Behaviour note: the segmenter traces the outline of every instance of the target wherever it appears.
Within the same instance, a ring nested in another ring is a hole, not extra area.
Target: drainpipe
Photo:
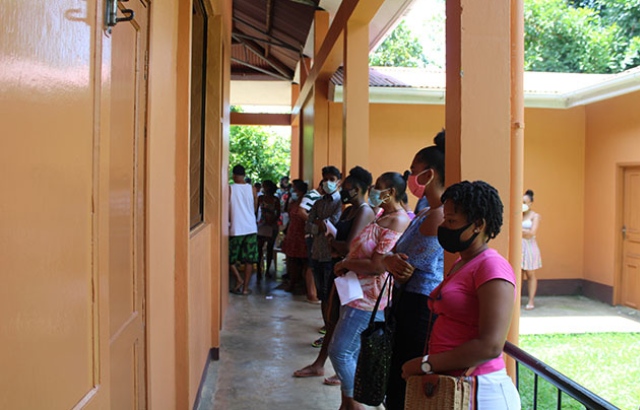
[[[523,0],[511,0],[511,154],[511,160],[509,230],[509,261],[516,275],[517,293],[510,329],[508,335],[508,341],[517,346],[519,341],[519,332],[521,281],[521,272],[522,243],[521,239],[522,231],[522,207],[524,148],[524,11]],[[515,382],[515,362],[510,356],[507,360],[507,371]]]

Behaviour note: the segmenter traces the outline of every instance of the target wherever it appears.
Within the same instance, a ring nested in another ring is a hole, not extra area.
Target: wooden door
[[[623,251],[621,291],[622,304],[636,309],[640,309],[640,167],[634,167],[625,169],[624,176],[624,199],[623,222]]]
[[[146,408],[145,296],[145,184],[146,110],[146,65],[148,49],[148,4],[141,0],[132,0],[124,4],[136,14],[131,22],[120,22],[114,27],[112,35],[110,154],[109,193],[109,263],[110,363],[111,408],[121,410]]]

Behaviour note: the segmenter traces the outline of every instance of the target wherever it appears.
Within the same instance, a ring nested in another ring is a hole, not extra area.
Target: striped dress
[[[535,237],[532,238],[522,238],[522,263],[521,267],[523,270],[532,271],[542,268],[542,263],[540,251]],[[530,229],[533,224],[533,220],[523,220],[523,229]]]

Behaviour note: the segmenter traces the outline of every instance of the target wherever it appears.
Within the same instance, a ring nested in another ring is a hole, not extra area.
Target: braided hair
[[[497,190],[486,182],[480,181],[468,182],[470,181],[463,181],[447,188],[440,199],[443,203],[448,200],[452,201],[455,206],[455,211],[461,210],[466,216],[468,222],[472,222],[480,220],[484,220],[486,224],[486,232],[489,240],[495,238],[500,232],[503,221],[503,205]]]

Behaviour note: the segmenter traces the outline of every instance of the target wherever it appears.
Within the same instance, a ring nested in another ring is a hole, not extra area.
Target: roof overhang
[[[605,100],[640,90],[640,70],[634,69],[622,73],[613,75],[600,75],[597,82],[568,91],[560,92],[529,92],[525,90],[525,107],[535,108],[567,109]],[[387,104],[412,104],[445,105],[446,90],[442,87],[438,88],[407,86],[387,87],[379,86],[370,86],[369,91],[369,97],[370,103]],[[343,101],[343,86],[330,83],[329,96],[330,101],[339,103]],[[552,75],[556,73],[525,73],[525,85],[528,77],[538,76],[547,74]],[[582,74],[573,74],[574,77]]]

